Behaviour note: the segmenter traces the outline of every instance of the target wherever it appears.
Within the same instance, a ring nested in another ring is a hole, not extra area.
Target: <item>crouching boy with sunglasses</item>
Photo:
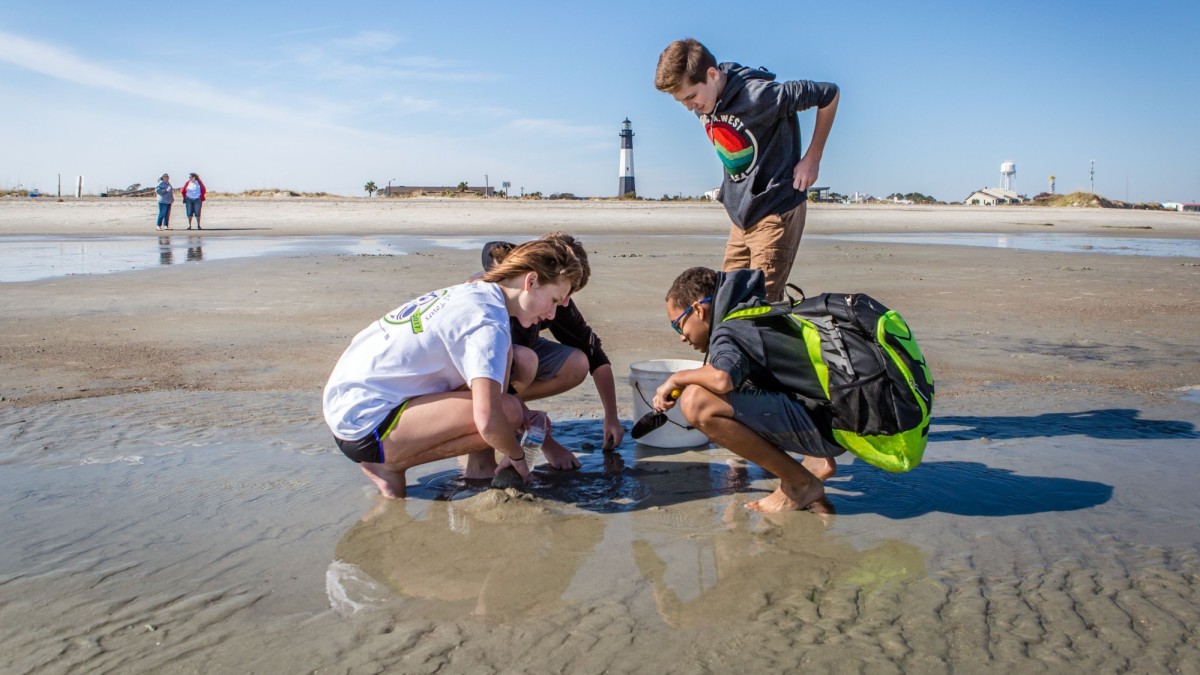
[[[667,317],[682,340],[707,356],[703,367],[675,372],[657,390],[652,404],[660,412],[678,404],[688,423],[702,431],[713,441],[779,477],[781,485],[768,497],[746,504],[746,508],[766,513],[805,509],[824,498],[823,481],[837,473],[834,457],[846,451],[824,436],[800,399],[786,390],[771,371],[771,358],[787,358],[787,354],[769,354],[770,331],[789,331],[786,317],[758,321],[720,320],[734,311],[766,304],[763,272],[754,269],[719,273],[704,267],[689,268],[675,279],[666,298]],[[683,391],[677,400],[671,399],[673,390]],[[797,461],[789,453],[803,455],[803,462]]]

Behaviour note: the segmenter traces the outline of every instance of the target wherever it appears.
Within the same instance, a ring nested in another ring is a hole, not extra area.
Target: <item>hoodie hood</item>
[[[754,80],[775,81],[776,75],[763,68],[754,68],[746,67],[734,62],[726,62],[718,65],[718,69],[727,76],[726,85],[718,101],[714,114],[719,113],[723,102],[733,100],[746,86],[749,81]]]
[[[732,311],[765,304],[765,277],[761,270],[744,269],[717,273],[717,288],[713,302],[713,322],[718,323]]]

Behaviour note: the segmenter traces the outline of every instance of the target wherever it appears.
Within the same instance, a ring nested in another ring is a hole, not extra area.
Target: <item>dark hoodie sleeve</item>
[[[765,363],[765,353],[761,338],[754,321],[732,319],[727,321],[715,321],[711,330],[708,349],[708,363],[730,375],[733,385],[736,389],[753,377],[755,363]],[[763,273],[758,270],[737,270],[718,273],[713,311],[716,317],[725,317],[735,308],[753,306],[761,303],[765,290]]]
[[[738,335],[728,326],[723,325],[715,328],[710,340],[708,356],[710,365],[728,374],[735,390],[739,388],[749,376],[750,364],[745,352],[739,344]]]
[[[574,301],[570,300],[567,306],[558,309],[553,320],[549,324],[550,331],[561,344],[581,350],[587,356],[589,364],[589,372],[593,372],[602,365],[611,364],[609,359],[602,348],[600,339],[583,318]]]
[[[836,84],[825,82],[816,82],[809,80],[798,80],[779,83],[777,90],[779,97],[779,104],[778,108],[784,117],[815,107],[820,108],[827,107],[840,90]]]

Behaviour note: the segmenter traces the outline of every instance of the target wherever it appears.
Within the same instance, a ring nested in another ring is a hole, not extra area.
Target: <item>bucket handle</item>
[[[632,383],[634,388],[648,408],[652,410],[654,409],[652,405],[647,400],[643,392],[641,391],[639,383],[635,378]],[[685,430],[694,430],[696,427],[689,425],[683,425],[676,422],[668,417],[665,417],[665,412],[664,414],[665,420],[670,423],[675,425]]]

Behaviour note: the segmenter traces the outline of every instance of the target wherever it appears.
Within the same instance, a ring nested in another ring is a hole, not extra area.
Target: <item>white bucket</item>
[[[670,359],[638,361],[630,366],[630,385],[633,390],[634,421],[640,420],[643,416],[653,411],[652,404],[656,389],[666,382],[670,374],[680,370],[698,368],[702,366],[702,362],[690,360]],[[688,424],[677,405],[668,412],[669,421],[659,428],[638,439],[639,443],[661,448],[675,448],[692,447],[706,444],[708,440],[704,433],[695,429],[687,429]]]

